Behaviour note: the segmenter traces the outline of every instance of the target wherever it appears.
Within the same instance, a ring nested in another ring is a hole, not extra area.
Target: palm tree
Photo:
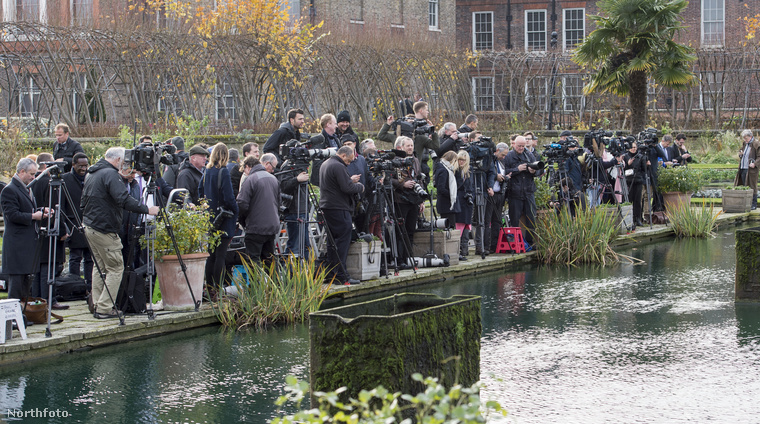
[[[683,27],[679,16],[688,4],[688,0],[600,0],[599,5],[601,14],[588,16],[596,25],[596,29],[588,35],[576,50],[572,60],[582,66],[589,66],[593,68],[590,80],[584,88],[585,94],[610,92],[619,96],[628,96],[632,115],[631,130],[636,133],[644,129],[647,119],[647,98],[648,76],[661,85],[677,89],[683,89],[693,84],[696,78],[688,65],[696,59],[692,48],[677,43],[672,39]]]

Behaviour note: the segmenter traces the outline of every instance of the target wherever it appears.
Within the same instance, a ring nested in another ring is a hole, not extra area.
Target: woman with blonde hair
[[[457,201],[460,205],[460,210],[456,215],[456,228],[460,230],[461,237],[460,240],[460,260],[466,260],[469,252],[469,238],[471,230],[472,220],[474,208],[474,181],[470,172],[470,157],[466,150],[460,150],[457,154],[458,169],[457,172],[462,181],[462,189],[457,192]]]
[[[460,210],[460,204],[458,201],[458,191],[462,188],[463,181],[457,173],[458,168],[457,153],[454,151],[448,151],[442,157],[434,166],[434,171],[433,182],[437,192],[437,198],[436,209],[441,218],[447,219],[447,228],[455,228],[456,219],[456,215]]]
[[[229,152],[227,146],[221,142],[214,146],[209,159],[204,176],[201,180],[199,188],[199,197],[205,197],[213,215],[211,219],[215,224],[215,228],[222,231],[221,243],[214,249],[209,251],[210,255],[206,262],[205,271],[206,288],[212,300],[215,296],[216,291],[224,284],[226,267],[225,257],[232,238],[235,233],[238,211],[238,206],[233,191],[230,173],[226,165],[229,157]],[[216,220],[217,216],[224,211],[224,212],[231,215]]]

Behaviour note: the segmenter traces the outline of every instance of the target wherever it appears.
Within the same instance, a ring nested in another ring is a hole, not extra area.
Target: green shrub
[[[480,397],[481,384],[477,383],[468,388],[457,384],[449,389],[439,384],[437,379],[430,377],[424,378],[419,374],[413,374],[413,379],[426,385],[425,391],[414,396],[409,394],[391,393],[380,385],[374,389],[361,391],[357,399],[351,399],[346,403],[340,402],[340,394],[346,391],[345,386],[333,392],[315,392],[314,397],[319,405],[315,408],[301,410],[295,414],[276,417],[271,424],[318,423],[341,423],[364,424],[396,423],[409,424],[413,422],[422,423],[459,423],[464,424],[487,423],[490,414],[507,415],[506,410],[496,401],[482,401]],[[302,402],[306,399],[309,386],[307,382],[302,382],[289,375],[286,379],[286,395],[280,397],[276,402],[279,407],[292,402],[300,410]]]
[[[607,208],[588,209],[578,208],[575,218],[571,216],[567,208],[562,208],[559,214],[549,213],[541,216],[535,230],[538,256],[541,261],[548,264],[553,263],[572,265],[580,263],[598,263],[617,262],[619,258],[617,254],[611,249],[610,245],[617,236],[618,226],[615,216],[611,213],[607,213]]]
[[[174,204],[170,205],[163,211],[156,223],[155,240],[155,246],[156,258],[165,255],[174,255],[178,253],[182,255],[205,252],[216,247],[219,243],[221,238],[221,232],[214,229],[211,219],[212,215],[205,200],[203,200],[193,209],[180,207]],[[164,224],[166,218],[170,224],[179,252],[176,252],[169,231]],[[146,246],[145,235],[140,240],[142,248]]]
[[[690,204],[682,204],[668,209],[668,217],[676,236],[681,237],[701,238],[714,235],[717,219],[722,211],[714,213],[714,205],[703,201],[700,207],[691,207]]]
[[[682,166],[676,167],[660,168],[658,176],[658,188],[661,193],[674,192],[696,192],[702,187],[703,183],[700,172],[691,168]]]
[[[243,265],[247,274],[249,283],[244,282],[242,275],[232,280],[237,291],[236,295],[224,294],[219,302],[214,306],[214,312],[224,327],[241,329],[250,326],[261,328],[267,325],[281,322],[292,323],[305,321],[309,313],[317,311],[326,297],[331,286],[327,280],[327,270],[316,266],[314,255],[308,260],[303,260],[290,255],[282,266],[275,261],[268,265],[243,260]]]

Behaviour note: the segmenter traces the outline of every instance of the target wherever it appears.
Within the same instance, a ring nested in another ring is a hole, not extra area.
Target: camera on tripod
[[[544,150],[541,155],[546,158],[548,163],[553,163],[562,162],[567,159],[580,156],[584,153],[582,149],[578,149],[579,145],[577,141],[572,136],[568,136],[566,140],[560,140],[554,143],[544,145]]]
[[[485,161],[488,157],[493,155],[495,150],[495,146],[492,141],[492,137],[481,136],[479,140],[464,144],[460,148],[460,150],[466,151],[470,157],[470,165],[475,170],[487,172],[489,171]]]
[[[176,148],[174,145],[163,143],[150,144],[146,143],[137,146],[132,149],[125,151],[124,163],[129,167],[141,172],[155,173],[157,166],[161,163],[167,165],[172,165],[178,163],[178,159],[176,155]]]
[[[62,175],[66,165],[66,162],[60,161],[50,161],[46,162],[40,162],[47,167],[46,169],[49,176],[54,179],[58,179],[62,178]]]
[[[385,150],[380,150],[373,154],[369,155],[367,158],[367,163],[371,173],[377,175],[384,173],[386,171],[392,171],[401,168],[411,167],[414,163],[414,157],[396,158],[394,152]]]
[[[314,149],[309,141],[302,141],[293,139],[280,146],[280,156],[285,160],[296,163],[302,162],[300,163],[321,159],[326,159],[337,154],[337,148],[332,147],[324,149]]]
[[[635,140],[632,136],[624,137],[619,133],[614,137],[610,138],[607,145],[608,150],[612,156],[617,157],[625,154],[629,150],[630,150]]]
[[[584,148],[594,151],[594,147],[593,142],[596,140],[597,144],[604,143],[606,146],[606,139],[612,137],[613,137],[613,132],[602,129],[597,129],[589,132],[584,135]]]

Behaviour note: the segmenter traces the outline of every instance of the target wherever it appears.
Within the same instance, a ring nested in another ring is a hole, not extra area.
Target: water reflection
[[[498,400],[510,410],[510,418],[519,423],[676,422],[757,422],[760,410],[755,399],[760,389],[760,305],[733,303],[734,260],[733,233],[724,231],[717,239],[669,241],[621,252],[644,260],[646,264],[578,268],[526,266],[509,273],[491,274],[413,289],[446,297],[458,294],[482,295],[482,379],[487,385],[483,397]],[[264,422],[275,413],[274,401],[287,374],[308,378],[308,327],[277,328],[263,333],[223,333],[211,328],[96,350],[2,370],[0,377],[0,413],[7,409],[64,408],[71,417],[43,422]]]

